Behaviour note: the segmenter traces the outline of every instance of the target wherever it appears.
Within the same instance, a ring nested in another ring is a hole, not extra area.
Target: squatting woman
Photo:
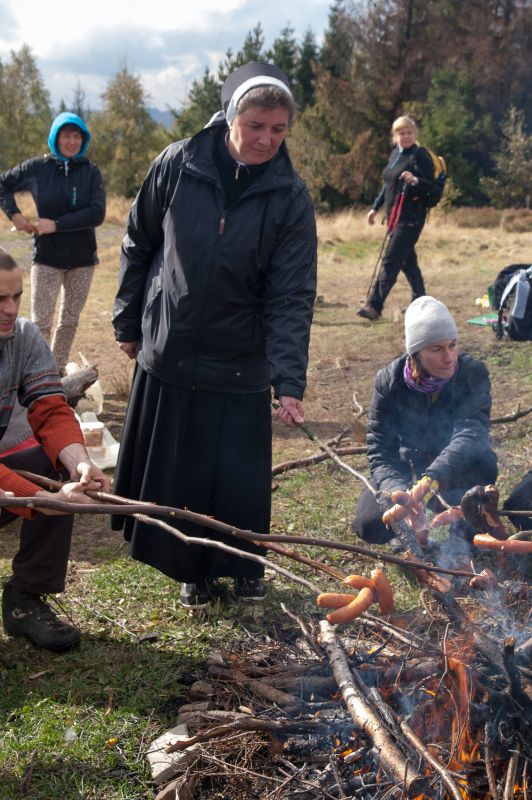
[[[489,440],[489,420],[491,405],[490,381],[486,367],[475,358],[459,350],[457,329],[453,318],[444,303],[425,295],[411,303],[405,313],[406,353],[383,368],[376,374],[373,398],[368,414],[367,448],[372,481],[376,488],[390,492],[398,489],[407,490],[420,479],[426,476],[431,479],[431,486],[451,505],[458,504],[466,490],[476,485],[494,483],[497,476],[497,461]],[[384,525],[374,495],[366,488],[359,501],[353,526],[356,533],[366,541],[381,543],[390,540],[394,535],[392,529]],[[430,504],[438,504],[435,497]]]

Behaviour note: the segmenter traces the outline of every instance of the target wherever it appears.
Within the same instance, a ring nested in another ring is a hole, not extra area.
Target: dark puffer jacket
[[[497,474],[496,457],[489,442],[489,418],[491,406],[490,383],[486,366],[468,354],[460,354],[456,373],[434,400],[432,396],[411,389],[404,380],[403,373],[406,355],[397,359],[379,371],[376,377],[374,393],[368,417],[368,456],[372,477],[378,488],[390,491],[397,488],[409,488],[415,479],[425,475],[438,479],[442,489],[468,488],[474,485],[495,482]]]
[[[54,267],[64,268],[94,265],[98,263],[95,232],[94,228],[104,221],[106,201],[102,178],[98,167],[85,157],[63,160],[50,155],[28,159],[0,176],[0,206],[9,218],[20,211],[14,197],[14,192],[27,191],[32,194],[40,218],[55,220],[57,232],[44,235],[35,235],[32,257],[34,262]]]
[[[217,139],[227,128],[216,123],[190,139],[174,143],[154,161],[131,210],[122,249],[121,276],[113,320],[117,340],[125,342],[142,341],[138,362],[142,368],[164,382],[205,390],[247,392],[265,390],[272,384],[278,394],[302,398],[305,387],[309,336],[316,283],[316,234],[313,208],[307,190],[293,168],[284,146],[238,200],[227,207],[214,157]]]

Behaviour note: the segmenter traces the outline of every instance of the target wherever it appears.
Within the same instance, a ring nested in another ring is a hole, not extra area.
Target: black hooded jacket
[[[436,397],[412,389],[406,384],[403,374],[406,354],[395,360],[379,371],[375,379],[374,393],[368,416],[368,456],[372,477],[378,488],[389,491],[409,488],[415,479],[427,475],[438,480],[442,489],[468,488],[476,484],[494,482],[497,476],[496,457],[489,442],[489,419],[491,406],[490,383],[486,367],[472,356],[463,353],[459,355],[456,373]]]
[[[142,368],[164,382],[205,390],[245,392],[261,391],[273,385],[277,394],[302,398],[305,387],[309,337],[316,283],[316,234],[313,207],[305,186],[293,168],[284,144],[267,167],[233,203],[227,204],[214,157],[218,139],[227,127],[217,121],[189,139],[172,144],[154,161],[132,207],[122,248],[121,273],[113,320],[117,341],[143,343],[137,360]]]
[[[401,223],[424,223],[429,199],[437,188],[434,178],[434,168],[431,156],[426,149],[415,144],[401,151],[397,146],[392,151],[388,163],[383,171],[383,187],[371,207],[376,211],[384,204],[387,218],[390,218],[394,204],[401,191],[405,190],[405,200],[401,209]],[[411,171],[418,179],[419,183],[415,186],[409,186],[400,181],[399,176],[405,171]]]
[[[97,166],[86,157],[70,159],[66,162],[50,154],[25,161],[0,175],[0,206],[9,218],[20,212],[14,196],[15,192],[29,191],[32,195],[40,218],[55,220],[57,232],[44,235],[34,235],[32,258],[34,262],[63,269],[67,268],[94,265],[98,263],[96,244],[95,227],[103,222],[105,215],[106,198],[101,174]]]

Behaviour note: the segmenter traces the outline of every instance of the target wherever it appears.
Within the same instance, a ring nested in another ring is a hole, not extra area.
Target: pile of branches
[[[302,619],[283,608],[299,629],[283,630],[276,641],[265,639],[263,643],[209,655],[206,678],[191,685],[188,703],[180,709],[178,722],[186,724],[190,736],[168,747],[168,752],[187,753],[170,785],[176,798],[191,796],[236,800],[252,798],[354,798],[415,797],[419,800],[486,800],[526,800],[530,780],[532,744],[532,642],[517,647],[507,639],[501,643],[501,657],[507,671],[519,673],[521,689],[517,700],[507,678],[479,655],[472,636],[450,636],[449,627],[429,610],[394,618],[394,623],[366,614],[341,633],[324,621]],[[526,638],[530,596],[521,585],[522,596],[513,595],[512,615]],[[500,626],[489,624],[490,634],[497,639],[508,621],[501,616]]]

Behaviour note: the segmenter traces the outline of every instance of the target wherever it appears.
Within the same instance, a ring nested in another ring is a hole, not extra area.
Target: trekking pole
[[[378,257],[374,267],[368,288],[366,298],[368,303],[384,252],[387,241],[394,233],[397,227],[401,215],[408,186],[404,181],[401,192],[396,197],[388,220],[386,233],[382,243]]]
[[[401,191],[394,203],[388,222],[388,232],[391,236],[395,233],[402,211],[408,187],[407,183],[403,181],[403,186]]]
[[[374,266],[367,291],[366,298],[366,302],[368,302],[373,289],[374,284],[382,259],[385,248],[389,235],[389,230],[387,229],[383,240],[381,246],[379,254]]]

